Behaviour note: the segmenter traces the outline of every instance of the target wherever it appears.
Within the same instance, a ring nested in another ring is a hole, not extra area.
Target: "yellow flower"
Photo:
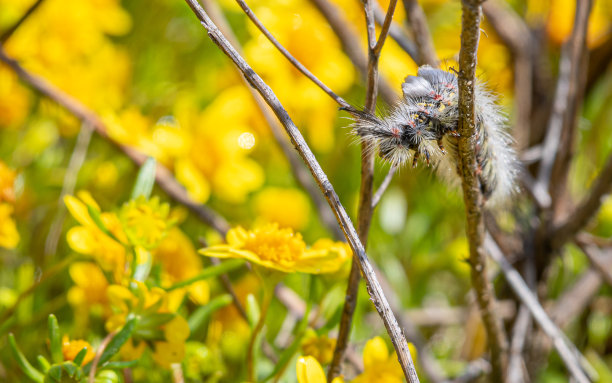
[[[0,203],[0,247],[8,248],[11,249],[16,247],[19,242],[20,237],[18,232],[14,221],[11,217],[13,211],[13,207],[6,203]]]
[[[313,330],[309,330],[302,342],[302,350],[305,355],[314,357],[320,364],[327,364],[331,362],[333,356],[333,352],[336,344],[336,338],[329,338],[325,335],[318,336]]]
[[[308,222],[310,211],[310,204],[307,196],[302,192],[296,189],[286,189],[270,187],[261,191],[255,199],[255,208],[257,216],[268,222],[276,222],[283,227],[290,227],[296,230],[303,229]]]
[[[64,335],[62,341],[62,351],[64,358],[64,360],[68,360],[72,361],[83,348],[87,348],[86,354],[83,360],[82,365],[84,365],[91,361],[95,356],[95,352],[93,348],[87,341],[81,340],[73,340],[71,341],[67,335]]]
[[[138,342],[135,346],[133,338],[130,337],[126,343],[121,347],[120,351],[120,355],[126,360],[136,360],[140,358],[145,350],[146,350],[147,346],[146,342],[142,341]]]
[[[97,264],[90,262],[77,262],[70,265],[69,270],[69,274],[75,285],[68,290],[68,300],[71,305],[83,310],[87,313],[93,308],[98,309],[107,310],[108,299],[106,291],[108,286],[107,280],[102,271]]]
[[[5,202],[13,203],[15,199],[14,190],[14,183],[16,175],[15,171],[11,170],[4,162],[0,161],[0,203]]]
[[[288,228],[280,229],[276,223],[261,226],[253,230],[248,231],[241,227],[234,228],[229,231],[226,238],[228,244],[213,246],[199,251],[202,255],[220,258],[242,258],[259,265],[284,272],[301,272],[315,274],[336,272],[340,269],[346,259],[329,247],[307,249],[301,235]]]
[[[114,238],[110,236],[101,229],[90,215],[88,209],[88,205],[92,210],[100,211],[98,205],[88,192],[78,192],[79,199],[72,196],[65,196],[64,201],[71,215],[82,225],[71,228],[67,234],[67,240],[70,247],[75,251],[82,254],[93,256],[104,270],[112,272],[116,282],[121,281],[125,273],[126,252],[124,244],[128,241],[115,214],[109,213],[100,213],[100,218],[104,226]]]
[[[152,356],[155,362],[161,366],[165,368],[170,368],[171,364],[176,363],[180,363],[185,355],[185,343],[160,342],[154,342],[155,351]]]
[[[172,223],[168,222],[168,218],[170,209],[169,204],[160,202],[158,197],[154,197],[148,200],[141,196],[134,200],[131,200],[123,205],[119,214],[125,232],[130,242],[135,246],[141,246],[148,250],[155,249],[166,235],[169,228]]]
[[[325,374],[320,364],[314,357],[310,356],[302,356],[297,360],[296,367],[296,371],[298,383],[325,383],[327,382]],[[337,377],[333,379],[332,383],[343,383],[344,381],[341,377]]]
[[[352,382],[355,383],[371,383],[375,382],[386,383],[400,383],[404,382],[404,375],[395,353],[390,354],[384,341],[381,337],[375,337],[367,342],[363,351],[364,369],[363,373],[357,376]]]

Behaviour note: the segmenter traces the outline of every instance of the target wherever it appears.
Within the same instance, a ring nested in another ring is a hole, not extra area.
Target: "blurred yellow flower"
[[[0,203],[5,202],[13,203],[15,199],[14,190],[14,184],[16,176],[16,172],[9,168],[4,162],[0,160]]]
[[[372,383],[376,382],[385,383],[400,383],[404,382],[404,375],[394,351],[391,355],[383,339],[377,336],[367,342],[363,351],[364,369],[363,373],[357,376],[351,383]],[[414,348],[409,345],[411,353],[414,359]]]
[[[28,90],[18,83],[17,75],[9,69],[0,65],[0,128],[11,127],[18,127],[24,120],[29,110],[30,103]]]
[[[302,342],[302,349],[303,355],[313,357],[321,364],[327,364],[331,362],[333,356],[333,352],[336,344],[336,338],[330,338],[326,335],[318,336],[314,330],[309,329]]]
[[[157,247],[161,241],[166,235],[168,230],[173,223],[168,220],[170,209],[169,203],[160,203],[159,197],[155,196],[150,199],[141,196],[136,199],[129,201],[123,205],[119,213],[119,219],[123,225],[124,231],[131,244],[135,246],[141,246],[147,250],[151,250]]]
[[[279,228],[278,224],[272,223],[258,227],[253,230],[248,231],[241,227],[232,228],[226,236],[227,245],[218,245],[199,250],[202,255],[220,258],[242,258],[259,265],[283,272],[300,272],[316,274],[337,272],[348,258],[344,258],[342,254],[329,247],[307,249],[301,235],[288,228]]]
[[[13,207],[7,203],[0,203],[0,247],[9,248],[15,248],[19,242],[20,237],[18,232],[14,221],[11,216],[13,212]]]
[[[128,243],[127,238],[116,215],[112,213],[101,213],[98,205],[88,192],[78,192],[79,199],[69,195],[63,199],[71,215],[82,225],[68,229],[67,238],[69,246],[75,251],[82,254],[93,256],[104,270],[112,272],[116,282],[120,282],[123,278],[125,273],[126,251],[124,244]],[[89,214],[88,207],[98,212],[101,222],[108,231],[108,234],[103,231]]]
[[[159,342],[155,342],[154,345],[155,350],[152,356],[154,361],[161,366],[165,368],[170,368],[172,363],[180,363],[185,355],[185,343]]]
[[[162,287],[169,287],[177,282],[193,277],[202,269],[202,263],[190,239],[179,229],[175,227],[169,230],[168,234],[161,242],[154,253],[155,261],[160,263],[162,268],[161,283]],[[207,281],[199,281],[190,285],[187,289],[191,298],[198,304],[202,305],[208,302],[210,293]]]
[[[107,280],[99,266],[91,262],[75,262],[70,265],[69,270],[69,274],[75,285],[69,289],[67,297],[69,303],[77,308],[81,314],[87,315],[91,310],[99,312],[101,314],[108,314],[108,299],[106,291],[108,286]]]
[[[323,369],[319,363],[314,357],[310,356],[302,356],[298,358],[296,365],[296,372],[298,383],[328,383]],[[343,383],[344,381],[341,377],[337,377],[333,379],[332,383]]]
[[[81,340],[70,340],[68,336],[64,334],[62,341],[62,351],[64,358],[64,360],[68,360],[72,361],[83,348],[87,348],[86,354],[83,360],[82,365],[84,365],[92,361],[96,354],[93,348],[87,341]]]
[[[276,222],[282,227],[289,227],[298,230],[304,229],[308,222],[310,211],[310,204],[307,196],[302,192],[296,189],[288,189],[269,187],[261,191],[255,198],[254,204],[257,216],[266,222]]]

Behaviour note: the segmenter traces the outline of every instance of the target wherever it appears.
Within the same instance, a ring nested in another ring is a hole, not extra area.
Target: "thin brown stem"
[[[105,125],[97,115],[81,103],[41,77],[27,71],[15,60],[6,55],[4,51],[0,46],[0,61],[4,62],[17,73],[20,79],[45,96],[62,106],[94,130],[105,139],[113,144],[137,165],[141,166],[146,161],[147,156],[135,149],[119,142],[109,136]],[[159,163],[156,168],[156,183],[172,198],[179,203],[184,205],[197,215],[201,220],[223,235],[229,230],[229,225],[225,219],[212,210],[190,198],[184,187],[175,179],[170,171]]]
[[[282,127],[268,106],[259,94],[250,86],[245,78],[241,76],[246,86],[271,130],[273,136],[288,161],[294,176],[300,185],[306,190],[315,206],[322,221],[329,231],[339,240],[344,238],[343,233],[338,224],[329,206],[321,194],[317,185],[293,148],[292,148]],[[241,47],[236,37],[216,2],[209,0],[201,0],[203,6],[220,29],[227,37],[234,46],[240,54]]]
[[[377,206],[381,199],[391,182],[394,176],[397,169],[397,167],[396,166],[392,166],[384,179],[378,188],[372,199],[372,208],[375,208]]]
[[[327,0],[310,0],[313,4],[325,18],[332,29],[339,39],[344,51],[366,81],[368,77],[368,63],[359,35],[353,26],[347,20],[342,10]],[[398,95],[392,86],[387,83],[384,79],[380,79],[379,84],[381,96],[387,103],[391,104],[397,101]]]
[[[490,235],[487,235],[485,245],[491,257],[500,267],[506,279],[515,293],[524,305],[526,305],[535,320],[546,334],[552,339],[556,349],[569,371],[577,382],[582,383],[586,383],[590,382],[581,365],[587,360],[581,355],[576,346],[572,344],[546,313],[536,298],[518,272],[506,259],[496,243]]]
[[[552,111],[547,128],[547,132],[544,142],[542,159],[539,170],[536,187],[548,190],[553,176],[553,168],[561,166],[561,162],[568,160],[566,156],[570,153],[575,129],[575,112],[577,108],[574,104],[579,94],[580,83],[585,74],[581,72],[584,62],[583,58],[586,47],[586,36],[589,16],[593,0],[576,0],[576,11],[574,27],[568,43],[563,47],[560,62],[559,74],[554,98]],[[561,169],[558,175],[554,190],[551,190],[552,202],[555,203],[556,197],[564,193],[558,189],[565,189],[565,176],[560,174],[566,170]]]
[[[470,251],[471,280],[477,299],[491,352],[492,376],[492,381],[499,382],[505,382],[505,370],[507,359],[507,341],[501,321],[495,310],[495,300],[493,288],[487,278],[487,271],[486,254],[483,246],[485,230],[483,216],[483,206],[484,202],[477,175],[475,144],[476,128],[474,101],[475,74],[480,33],[481,10],[480,1],[472,0],[462,0],[462,25],[458,83],[459,89],[459,130],[460,136],[458,142],[459,165],[466,211],[466,228]]]
[[[263,329],[270,304],[274,295],[272,289],[268,288],[264,282],[263,297],[261,305],[261,312],[257,322],[252,331],[247,350],[247,377],[249,378],[249,382],[257,383],[255,367],[255,346],[257,342],[257,339]]]
[[[604,167],[601,171],[590,190],[588,195],[584,199],[567,217],[564,222],[557,225],[553,230],[551,237],[555,248],[558,248],[565,243],[571,240],[579,231],[585,227],[599,209],[604,199],[604,197],[610,190],[612,186],[612,155],[610,155]]]
[[[92,365],[89,374],[88,379],[88,383],[95,383],[95,377],[98,364],[103,353],[106,348],[117,332],[115,331],[108,334],[102,341],[99,346],[95,356],[92,362]]]
[[[235,0],[249,18],[264,35],[283,55],[283,56],[303,74],[307,77],[342,107],[349,108],[352,106],[334,92],[326,85],[322,82],[286,49],[267,29],[256,16],[246,3],[244,0]]]
[[[369,289],[370,296],[386,327],[392,340],[405,375],[410,383],[419,382],[417,377],[407,344],[386,299],[367,256],[363,245],[346,211],[340,202],[336,192],[299,131],[278,99],[271,89],[252,69],[231,45],[201,7],[196,0],[185,0],[203,25],[212,41],[239,67],[249,82],[263,97],[282,123],[300,155],[309,168],[333,210],[345,234],[347,240],[357,258]]]
[[[414,37],[418,52],[418,64],[421,65],[427,64],[437,68],[439,62],[429,29],[426,17],[422,9],[417,0],[402,0],[407,17],[407,24]]]
[[[0,44],[4,44],[14,33],[32,14],[43,2],[45,0],[38,0],[34,3],[30,7],[19,20],[5,31],[0,37]]]

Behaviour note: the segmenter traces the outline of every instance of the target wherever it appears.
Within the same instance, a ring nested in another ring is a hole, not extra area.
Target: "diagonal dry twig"
[[[484,244],[490,256],[500,267],[506,279],[517,296],[518,296],[522,303],[526,305],[535,320],[546,334],[553,340],[554,345],[566,366],[576,381],[580,383],[588,383],[590,381],[582,367],[586,360],[577,349],[565,336],[546,313],[534,295],[519,274],[506,259],[497,244],[491,236],[487,234]]]
[[[98,134],[113,144],[132,160],[136,165],[141,166],[146,160],[146,155],[126,145],[120,143],[108,135],[105,125],[95,113],[70,96],[41,77],[31,73],[25,69],[15,60],[6,55],[4,51],[0,46],[0,61],[4,62],[17,73],[20,79],[42,94],[46,96],[65,108],[88,126],[95,130]],[[159,164],[156,168],[156,180],[158,184],[171,198],[187,207],[203,221],[220,233],[226,233],[229,229],[229,225],[225,219],[212,210],[190,198],[183,186],[179,184],[168,169]]]
[[[370,291],[372,301],[381,316],[390,335],[405,375],[409,382],[419,382],[409,351],[407,343],[403,337],[401,331],[377,280],[364,248],[350,219],[333,188],[301,134],[273,92],[235,50],[211,20],[196,0],[185,0],[207,31],[209,37],[241,70],[249,82],[263,97],[282,123],[303,160],[306,162],[322,191],[326,197],[336,216],[354,253],[358,259]]]
[[[346,19],[341,9],[327,0],[310,0],[312,3],[326,19],[329,25],[340,40],[343,50],[361,74],[363,78],[367,80],[368,72],[368,61],[365,53],[361,45],[361,40],[358,33],[355,29]],[[398,98],[398,93],[385,80],[381,78],[378,85],[381,96],[387,103],[392,104],[396,102]]]
[[[471,268],[471,279],[476,295],[491,352],[492,376],[492,381],[503,382],[505,378],[504,372],[507,361],[507,340],[501,321],[495,310],[495,300],[493,288],[487,278],[487,270],[486,255],[483,245],[485,230],[483,216],[483,208],[484,202],[479,183],[476,170],[475,131],[476,133],[475,120],[474,93],[477,52],[480,34],[481,8],[479,0],[462,0],[462,25],[458,80],[459,94],[459,130],[460,136],[458,140],[459,170],[461,175],[466,214],[466,228],[470,252],[469,261]]]
[[[339,240],[344,238],[342,230],[340,229],[332,211],[326,201],[321,195],[317,185],[295,151],[292,148],[282,127],[261,96],[251,87],[241,74],[241,77],[256,103],[268,125],[270,126],[273,136],[279,145],[283,153],[288,161],[294,176],[299,183],[308,193],[316,208],[322,221],[331,233]],[[220,29],[239,52],[241,51],[241,47],[231,28],[225,18],[217,3],[210,0],[203,0],[202,3],[214,22],[218,24]]]
[[[418,52],[418,65],[422,65],[427,64],[437,68],[439,61],[437,56],[424,12],[417,0],[403,0],[403,3],[407,18],[406,22],[414,37]]]
[[[564,222],[557,224],[553,229],[551,236],[554,248],[558,248],[565,243],[573,238],[581,229],[585,227],[599,209],[605,198],[612,188],[612,155],[610,155],[606,163],[595,181],[588,194],[578,206],[567,217]]]
[[[18,20],[10,27],[0,36],[0,44],[4,44],[14,33],[31,15],[43,2],[45,0],[38,0],[33,4],[32,4],[19,20]]]

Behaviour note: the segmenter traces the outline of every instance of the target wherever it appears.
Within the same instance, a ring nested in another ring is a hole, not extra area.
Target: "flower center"
[[[276,224],[271,224],[251,231],[245,241],[244,249],[251,251],[258,255],[261,259],[280,263],[281,264],[290,264],[300,259],[306,247],[299,233],[295,233],[289,228],[279,229]]]

